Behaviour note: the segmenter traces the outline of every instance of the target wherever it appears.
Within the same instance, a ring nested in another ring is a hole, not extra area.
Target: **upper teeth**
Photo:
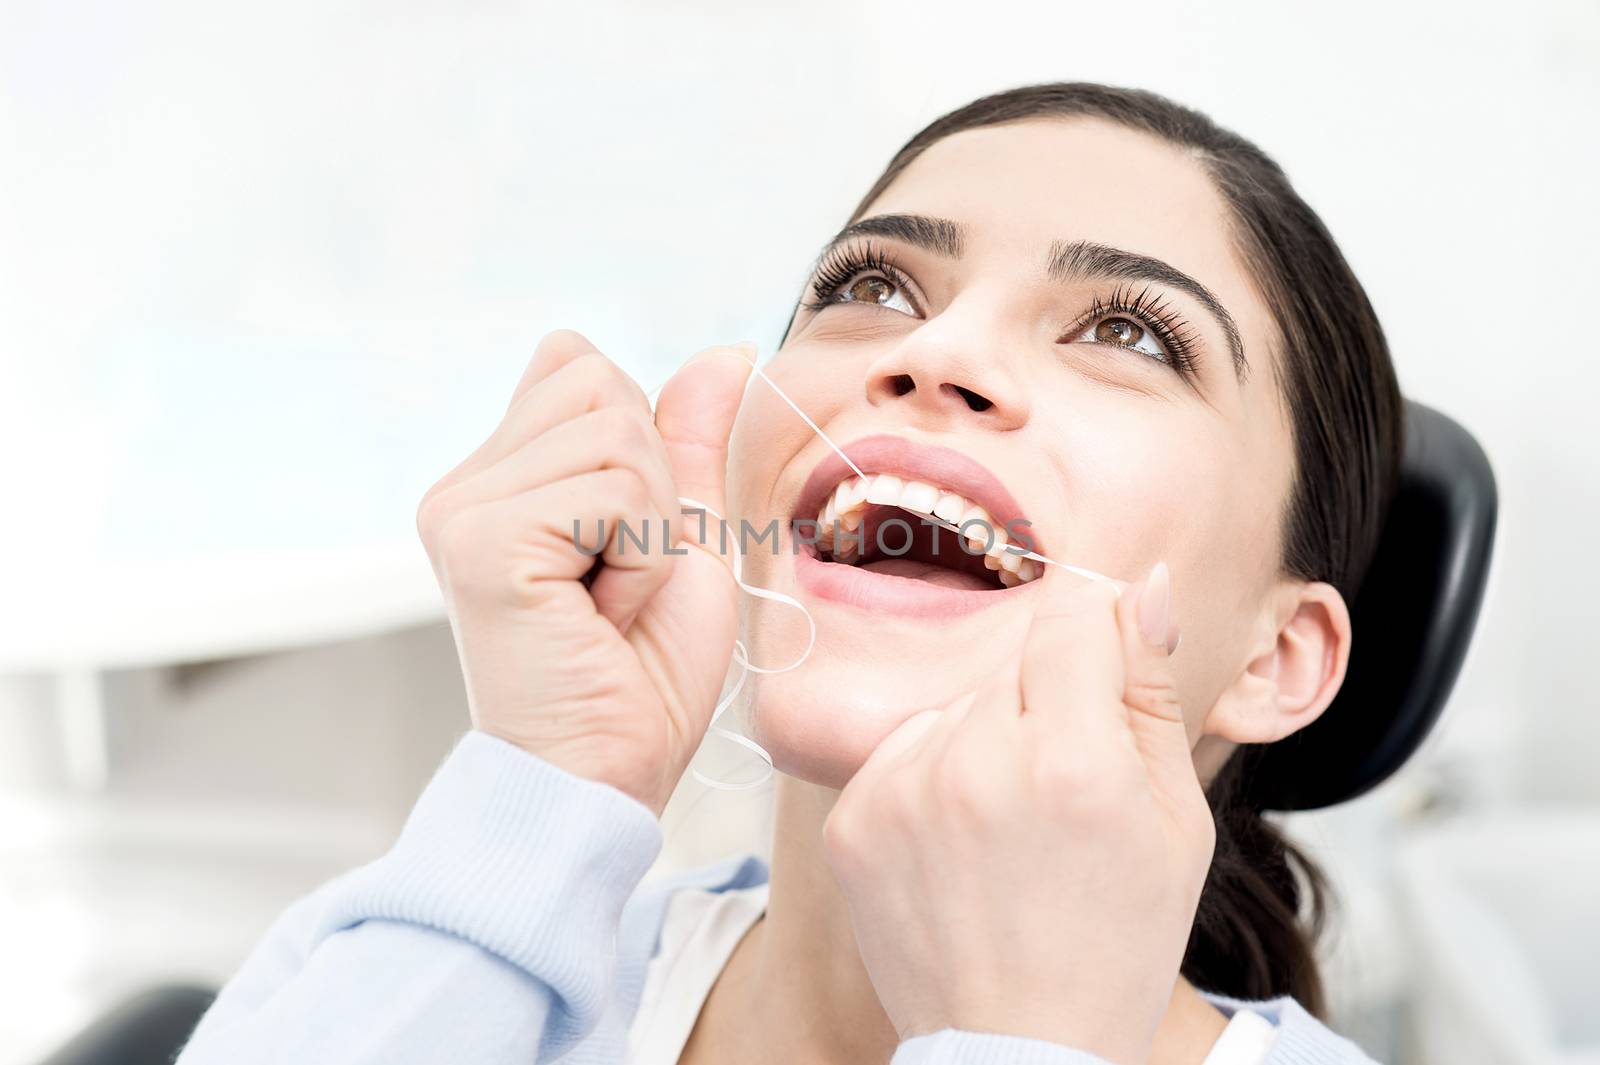
[[[835,530],[839,525],[853,534],[859,530],[867,507],[876,504],[896,506],[913,513],[929,516],[964,530],[971,552],[985,554],[985,566],[996,572],[1001,583],[1008,587],[1034,580],[1043,573],[1039,562],[1007,548],[1009,541],[1005,528],[996,523],[984,508],[957,494],[924,482],[903,480],[887,473],[845,479],[826,500],[816,518],[819,528],[817,544],[837,561],[847,563],[859,561],[861,548],[855,536],[839,537],[835,548]]]

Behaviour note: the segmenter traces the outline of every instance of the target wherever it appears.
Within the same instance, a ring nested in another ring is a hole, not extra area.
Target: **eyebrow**
[[[866,236],[881,236],[899,240],[947,258],[960,258],[964,251],[966,230],[963,225],[952,220],[911,214],[888,214],[865,218],[847,225],[826,244],[818,258],[819,262],[837,246],[851,239]]]
[[[1224,334],[1237,378],[1243,380],[1249,368],[1236,322],[1217,297],[1202,283],[1161,259],[1094,241],[1052,241],[1045,271],[1047,278],[1059,284],[1089,277],[1158,283],[1183,291],[1203,307]],[[847,240],[867,236],[878,236],[898,240],[942,257],[959,259],[965,250],[967,227],[949,219],[910,214],[887,214],[865,218],[846,226],[825,245],[817,260],[819,264],[836,247]]]

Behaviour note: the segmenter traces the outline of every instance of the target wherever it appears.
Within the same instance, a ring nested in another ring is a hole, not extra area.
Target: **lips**
[[[1013,496],[990,470],[964,453],[941,446],[916,443],[895,435],[871,435],[842,446],[842,450],[864,473],[893,475],[903,480],[928,483],[960,495],[985,509],[997,529],[1025,528],[1031,543],[1030,550],[1043,553],[1032,527],[1021,524],[1026,518]],[[829,453],[812,472],[802,488],[793,517],[806,520],[816,515],[837,485],[856,472],[837,453]]]
[[[888,435],[872,435],[847,444],[842,449],[867,476],[863,478],[836,453],[818,464],[801,489],[794,516],[795,522],[817,520],[822,533],[815,546],[804,542],[810,536],[797,536],[796,575],[801,587],[815,596],[874,612],[926,617],[958,615],[994,606],[1024,593],[1043,568],[1018,551],[1039,551],[1038,542],[1014,498],[990,470],[960,451]],[[917,547],[903,558],[871,546],[876,529],[892,516],[933,519],[947,524],[941,529],[927,520],[916,522]],[[960,525],[968,539],[948,529]]]

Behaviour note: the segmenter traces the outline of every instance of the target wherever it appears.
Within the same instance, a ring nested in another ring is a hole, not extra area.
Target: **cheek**
[[[764,518],[772,516],[772,492],[785,463],[803,446],[804,440],[795,433],[789,423],[798,421],[764,383],[757,378],[748,387],[730,438],[727,483],[727,500],[732,518]]]
[[[1074,548],[1102,572],[1130,583],[1142,579],[1157,561],[1166,560],[1172,576],[1172,619],[1182,631],[1182,644],[1173,665],[1193,732],[1220,694],[1243,667],[1265,575],[1271,572],[1277,532],[1270,496],[1277,482],[1272,472],[1261,468],[1260,457],[1242,453],[1231,437],[1200,420],[1143,417],[1134,425],[1102,421],[1093,432],[1077,432],[1069,457],[1077,476],[1069,499]]]
[[[1217,465],[1204,443],[1172,420],[1153,416],[1147,408],[1123,416],[1082,421],[1065,432],[1064,460],[1068,468],[1069,487],[1064,499],[1073,550],[1080,558],[1064,557],[1060,561],[1090,565],[1115,578],[1131,582],[1140,579],[1158,560],[1166,559],[1175,572],[1186,554],[1204,544],[1219,492]]]

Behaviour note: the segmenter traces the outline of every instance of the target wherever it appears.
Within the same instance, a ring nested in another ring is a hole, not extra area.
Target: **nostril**
[[[973,391],[964,387],[951,385],[962,397],[971,410],[978,412],[984,411],[993,406],[993,402]]]
[[[897,397],[901,397],[915,390],[915,382],[909,374],[898,374],[891,379],[891,385]]]

